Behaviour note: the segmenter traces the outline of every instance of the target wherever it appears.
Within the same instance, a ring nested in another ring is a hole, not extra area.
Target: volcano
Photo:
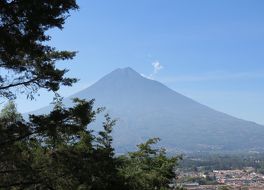
[[[195,101],[183,95],[178,93],[159,82],[145,78],[131,68],[124,68],[115,70],[105,76],[89,87],[69,97],[64,100],[65,105],[71,106],[70,99],[76,97],[89,100],[95,98],[95,107],[106,107],[106,110],[112,117],[117,119],[117,123],[113,133],[114,141],[114,146],[117,152],[126,152],[135,149],[136,145],[144,141],[149,138],[156,137],[162,138],[161,145],[165,147],[170,152],[189,152],[214,151],[218,152],[223,151],[263,151],[264,147],[264,126],[248,121],[242,120],[210,108]],[[33,112],[35,114],[45,113],[52,108],[49,106]],[[99,127],[102,118],[99,116],[98,120],[93,124],[95,128]]]

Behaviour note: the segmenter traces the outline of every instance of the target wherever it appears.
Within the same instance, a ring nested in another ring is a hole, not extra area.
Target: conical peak
[[[114,78],[118,77],[118,78],[120,77],[124,79],[129,78],[141,78],[142,76],[137,72],[133,69],[129,67],[125,67],[127,68],[119,68],[113,71],[109,74],[108,73],[108,77],[116,77]]]
[[[119,68],[113,71],[113,72],[121,74],[131,74],[129,75],[133,74],[136,75],[140,75],[140,74],[130,67],[127,67],[123,68]]]

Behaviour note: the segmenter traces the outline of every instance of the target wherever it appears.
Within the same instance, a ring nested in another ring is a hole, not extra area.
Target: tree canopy
[[[0,117],[0,133],[2,137],[6,134],[8,143],[2,142],[5,140],[1,138],[0,161],[0,188],[7,189],[11,188],[18,189],[97,189],[117,189],[122,187],[122,180],[117,181],[118,179],[116,163],[114,156],[114,150],[111,145],[112,140],[111,133],[114,122],[106,114],[106,119],[103,125],[103,130],[96,135],[91,130],[87,129],[87,125],[91,123],[100,110],[92,110],[93,101],[86,101],[75,99],[75,105],[71,108],[65,108],[60,105],[56,106],[48,115],[43,115],[37,116],[31,115],[29,123],[23,120],[10,123],[7,117]],[[9,104],[2,112],[0,116],[4,116],[6,112],[14,114],[7,114],[11,118],[16,117],[17,113]],[[22,131],[15,130],[18,134],[12,133],[9,129],[14,129],[25,126]]]
[[[7,189],[11,188],[16,189],[69,189],[116,190],[121,189],[134,190],[138,189],[145,190],[153,190],[151,189],[164,190],[169,189],[169,184],[172,184],[175,176],[174,169],[178,161],[179,157],[167,157],[164,149],[151,147],[159,141],[155,138],[149,140],[145,143],[138,145],[138,150],[123,156],[116,156],[112,144],[113,140],[111,134],[115,121],[110,118],[108,114],[105,115],[105,120],[102,124],[102,130],[97,133],[91,130],[89,126],[99,112],[103,111],[101,109],[93,110],[93,100],[88,102],[84,100],[74,99],[75,105],[70,108],[65,108],[60,102],[56,105],[53,111],[46,115],[31,115],[28,122],[21,119],[15,108],[9,104],[7,106],[0,115],[0,133],[1,137],[0,142],[0,189]],[[20,118],[12,122],[10,122],[10,118]]]
[[[75,52],[67,51],[59,51],[45,43],[51,39],[51,37],[45,33],[52,28],[57,28],[62,29],[66,19],[69,15],[69,11],[78,9],[78,6],[74,0],[36,0],[32,1],[28,0],[0,0],[0,65],[1,71],[0,80],[0,97],[14,98],[16,95],[14,89],[27,94],[27,96],[32,98],[34,93],[40,88],[44,88],[51,91],[57,91],[61,85],[71,85],[77,80],[73,78],[68,78],[64,76],[67,71],[66,69],[58,69],[55,64],[57,61],[71,59],[75,56]]]

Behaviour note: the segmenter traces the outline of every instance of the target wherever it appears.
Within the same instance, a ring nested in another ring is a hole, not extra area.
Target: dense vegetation
[[[55,96],[55,108],[48,114],[36,116],[31,114],[28,120],[24,120],[13,102],[9,101],[0,114],[0,189],[23,189],[34,190],[55,189],[62,190],[67,189],[108,190],[113,189],[150,190],[154,189],[167,190],[174,177],[174,169],[180,157],[167,157],[164,149],[156,149],[154,145],[159,139],[151,139],[144,143],[139,145],[137,151],[129,153],[120,157],[116,156],[112,144],[113,140],[111,134],[115,122],[106,113],[102,131],[97,133],[91,130],[89,126],[95,120],[97,114],[103,109],[93,110],[93,100],[89,101],[74,99],[74,106],[69,108],[64,107],[59,96]],[[26,94],[28,98],[33,98],[40,88],[57,93],[61,85],[72,85],[77,79],[65,77],[66,69],[57,69],[56,61],[74,58],[75,52],[57,50],[45,44],[51,38],[45,33],[48,29],[56,27],[62,30],[65,20],[69,15],[69,11],[79,9],[75,0],[37,0],[33,1],[21,0],[0,0],[0,66],[1,70],[0,81],[0,99],[5,100],[11,100],[15,98],[17,93]]]
[[[155,149],[152,145],[156,143],[159,139],[151,139],[146,142],[138,146],[138,151],[119,157],[115,157],[112,145],[112,140],[111,133],[114,123],[106,113],[103,125],[103,130],[96,134],[89,129],[89,124],[94,120],[97,113],[102,110],[92,110],[93,101],[88,102],[76,99],[75,104],[72,108],[64,108],[59,100],[53,111],[46,115],[35,116],[31,115],[28,122],[24,121],[21,116],[16,110],[14,105],[11,101],[2,111],[0,117],[1,150],[0,154],[0,189],[7,189],[11,187],[15,189],[123,189],[140,189],[144,190],[159,189],[167,189],[175,175],[173,170],[179,157],[166,157],[165,149]]]

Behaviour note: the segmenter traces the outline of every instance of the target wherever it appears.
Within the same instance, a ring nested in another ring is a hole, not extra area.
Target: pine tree
[[[32,1],[26,0],[0,0],[0,65],[1,71],[0,80],[0,97],[13,98],[16,96],[15,92],[19,91],[31,98],[41,87],[50,91],[57,91],[60,87],[60,85],[70,85],[76,81],[76,79],[65,77],[66,69],[58,69],[55,65],[57,61],[71,59],[75,56],[75,52],[67,51],[59,51],[45,43],[51,39],[51,37],[45,33],[52,28],[57,28],[62,29],[66,19],[69,15],[69,11],[78,9],[78,6],[74,0],[36,0]]]

